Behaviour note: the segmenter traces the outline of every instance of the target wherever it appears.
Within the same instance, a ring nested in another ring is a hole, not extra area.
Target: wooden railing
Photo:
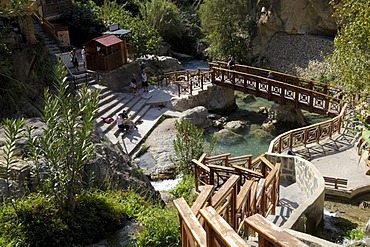
[[[341,128],[344,122],[347,110],[347,105],[345,104],[342,109],[339,115],[329,120],[320,123],[297,129],[292,130],[284,133],[278,136],[270,142],[268,152],[275,153],[281,153],[298,146],[305,146],[312,143],[318,143],[323,140],[331,139],[334,134],[341,132]]]
[[[204,171],[210,165],[210,171],[216,166],[220,170],[231,173],[228,178],[218,190],[216,185],[204,185],[196,201],[190,210],[183,198],[174,200],[174,204],[179,213],[181,234],[182,236],[182,246],[249,246],[239,234],[243,233],[244,237],[249,235],[245,228],[249,227],[258,232],[259,240],[264,244],[258,246],[270,246],[265,243],[273,243],[277,246],[285,246],[287,239],[293,243],[300,243],[298,240],[284,232],[284,241],[280,241],[278,237],[281,234],[282,230],[278,228],[269,229],[269,233],[260,232],[258,227],[246,220],[252,215],[259,214],[266,217],[270,213],[274,213],[279,200],[279,182],[280,164],[276,164],[269,172],[266,177],[255,180],[245,180],[243,185],[241,175],[231,175],[235,172],[229,162],[222,165],[204,164],[206,160],[216,162],[218,157],[221,164],[228,160],[239,160],[236,158],[228,158],[230,154],[208,157],[203,156],[198,160],[192,160],[196,165],[200,165]],[[276,241],[266,241],[275,236]],[[262,156],[258,158],[262,161],[254,163],[263,163]],[[200,230],[200,226],[204,226],[204,231]],[[265,166],[270,167],[271,163]],[[249,168],[241,167],[245,169]]]
[[[178,71],[174,72],[167,73],[163,75],[165,84],[166,85],[172,84],[176,84],[178,88],[178,96],[183,95],[193,95],[193,91],[198,89],[203,90],[204,88],[204,82],[208,81],[209,83],[210,79],[210,75],[208,70],[204,69],[197,69],[197,71],[193,73],[187,70]]]
[[[249,228],[258,234],[258,247],[283,246],[295,246],[299,247],[308,246],[293,236],[279,228],[279,227],[268,221],[265,218],[258,214],[256,214],[250,217],[249,217],[244,220],[244,231],[245,233],[249,232]]]
[[[228,194],[231,190],[238,195],[237,203],[229,206],[235,209],[240,215],[247,216],[257,213],[267,216],[270,212],[275,213],[275,208],[278,204],[279,194],[279,180],[280,164],[273,165],[262,155],[252,162],[250,162],[251,156],[249,155],[232,158],[229,157],[230,154],[217,155],[219,156],[207,157],[204,155],[198,160],[192,159],[194,165],[195,187],[198,192],[203,186],[212,185],[217,195],[229,196],[228,204],[233,197],[231,194]],[[227,162],[230,161],[238,160],[248,164],[250,168],[254,168],[255,171],[242,166]],[[212,197],[212,206],[218,207],[219,197],[221,196]],[[240,227],[233,221],[241,221],[236,218],[232,220],[232,226]],[[229,222],[229,218],[227,217],[224,219]]]
[[[234,70],[230,70],[222,68],[213,67],[211,71],[211,80],[213,84],[222,86],[267,99],[267,100],[282,104],[289,102],[293,103],[295,107],[315,113],[323,115],[335,116],[339,114],[341,109],[341,105],[339,99],[330,95],[315,91],[309,88],[306,88],[299,86],[260,76],[246,73]]]
[[[336,98],[341,98],[342,92],[341,88],[329,84],[311,80],[291,75],[276,71],[273,71],[261,68],[248,66],[244,65],[236,64],[235,70],[241,72],[248,73],[246,74],[251,74],[265,78],[269,75],[270,71],[272,73],[273,79],[282,82],[308,89],[310,89],[314,91],[323,93],[327,95],[330,95]],[[209,63],[210,69],[217,67],[227,69],[227,63],[218,61],[219,62],[213,62]]]

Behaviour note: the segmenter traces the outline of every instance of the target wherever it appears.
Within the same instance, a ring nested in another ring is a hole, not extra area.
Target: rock
[[[145,141],[144,145],[149,147],[145,156],[150,157],[145,159],[149,164],[145,164],[145,168],[140,165],[144,170],[144,173],[154,181],[168,178],[172,178],[176,177],[177,173],[175,166],[171,160],[171,156],[174,156],[174,152],[173,143],[176,137],[175,122],[179,120],[175,118],[169,118],[164,120],[158,125],[148,137]],[[140,159],[143,161],[143,158]]]
[[[200,91],[198,95],[186,97],[173,97],[168,107],[173,109],[177,111],[184,111],[191,108],[198,106],[202,106],[206,107],[210,111],[218,113],[226,113],[234,110],[237,106],[235,102],[234,90],[214,85],[210,85],[212,86],[208,86],[207,90]]]
[[[266,138],[271,136],[270,133],[263,129],[261,129],[261,127],[255,124],[254,124],[252,125],[251,125],[250,129],[250,133],[255,136],[259,138]]]
[[[257,112],[263,114],[268,114],[269,111],[267,107],[263,106],[259,108]]]
[[[217,138],[217,142],[220,143],[222,143],[226,145],[232,145],[239,144],[246,141],[243,136],[233,132],[231,130],[225,129],[223,129],[219,131],[214,133],[213,135]]]
[[[165,204],[171,203],[174,199],[176,199],[172,194],[166,191],[161,191],[160,193],[161,197]]]
[[[141,85],[141,78],[140,76],[142,72],[142,70],[138,62],[131,62],[133,63],[125,64],[123,65],[118,68],[111,71],[105,72],[100,72],[101,80],[99,84],[106,86],[112,90],[117,91],[123,91],[127,92],[132,89],[129,87],[133,74],[136,74],[136,78],[138,82],[138,85]]]
[[[246,103],[255,102],[256,100],[256,99],[253,95],[249,94],[238,94],[242,101]]]
[[[268,131],[270,132],[275,130],[275,126],[273,121],[269,121],[267,122],[262,124],[263,131],[264,130]]]
[[[316,34],[332,36],[336,35],[337,27],[334,18],[332,17],[333,11],[329,1],[313,0],[299,0],[295,1],[285,0],[274,0],[270,1],[264,0],[259,0],[257,4],[258,11],[262,9],[262,7],[266,7],[268,10],[267,14],[260,14],[258,22],[258,30],[255,39],[253,40],[254,54],[261,53],[266,45],[270,40],[273,35],[279,32],[284,32],[288,34]]]
[[[228,130],[239,132],[245,128],[245,123],[241,121],[237,120],[239,121],[233,121],[227,122],[224,126],[225,129],[230,129]]]
[[[190,121],[194,126],[200,127],[204,127],[206,123],[208,125],[206,120],[208,119],[208,109],[202,106],[198,106],[187,110],[183,112],[179,119],[180,122],[185,119]]]
[[[276,125],[283,126],[281,125],[291,126],[292,128],[305,126],[306,122],[303,114],[301,110],[300,109],[296,109],[294,105],[284,105],[276,104],[276,103],[270,108],[269,113],[269,120],[272,121],[276,120]]]
[[[142,70],[146,70],[148,74],[161,74],[174,71],[180,70],[184,69],[183,68],[180,62],[176,59],[172,57],[166,56],[146,55],[137,59],[137,61],[140,65]]]

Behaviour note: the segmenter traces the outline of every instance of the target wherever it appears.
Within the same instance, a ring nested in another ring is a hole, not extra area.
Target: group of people
[[[141,78],[143,90],[143,92],[149,92],[148,87],[148,82],[147,75],[144,69],[141,75]],[[134,73],[132,78],[131,81],[130,86],[132,89],[133,95],[139,94],[138,93],[137,83],[136,74]]]
[[[76,47],[75,49],[74,47],[70,53],[70,57],[72,65],[73,63],[73,68],[75,68],[78,72],[79,70],[79,64],[77,56],[78,54]],[[82,61],[83,63],[83,67],[86,68],[86,52],[85,47],[84,45],[80,52],[81,54]]]
[[[118,128],[125,131],[131,132],[136,128],[137,128],[136,124],[131,120],[130,120],[126,110],[123,110],[122,113],[117,114],[115,118],[115,119],[111,117],[101,117],[103,121],[104,122],[109,124],[115,121],[116,121],[117,125]]]

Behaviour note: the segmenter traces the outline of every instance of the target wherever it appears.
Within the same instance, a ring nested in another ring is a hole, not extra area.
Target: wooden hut
[[[126,46],[124,40],[119,38],[114,35],[104,35],[91,40],[84,44],[86,52],[86,63],[87,69],[93,70],[108,71],[112,70],[119,67],[127,62]]]

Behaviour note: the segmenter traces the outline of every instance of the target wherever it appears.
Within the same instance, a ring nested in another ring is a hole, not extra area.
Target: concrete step
[[[120,103],[125,97],[125,95],[120,94],[120,95],[111,101],[106,103],[106,104],[98,108],[98,117],[105,116],[105,114],[111,110],[116,105]]]
[[[144,106],[140,108],[140,110],[136,113],[132,115],[129,116],[129,117],[132,121],[138,125],[140,120],[142,119],[149,110],[152,107],[149,105],[144,105]],[[118,136],[120,133],[122,131],[118,128],[116,128],[114,134],[116,136]],[[131,110],[130,113],[132,112]]]
[[[145,105],[148,100],[148,98],[145,98],[141,97],[139,101],[137,101],[135,105],[134,105],[130,108],[128,114],[129,112],[129,118],[133,120],[137,114],[141,111],[142,107],[143,109]]]
[[[107,96],[103,98],[104,99],[99,100],[98,108],[99,106],[99,108],[103,106],[112,101],[118,97],[118,95],[114,93],[110,93],[112,94],[105,95]]]
[[[116,140],[120,143],[122,147],[126,147],[127,149],[128,154],[132,155],[135,151],[136,149],[147,135],[157,123],[161,117],[167,110],[168,109],[162,108],[150,108],[146,113],[141,119],[142,121],[132,133],[123,133],[117,137],[116,136]]]

